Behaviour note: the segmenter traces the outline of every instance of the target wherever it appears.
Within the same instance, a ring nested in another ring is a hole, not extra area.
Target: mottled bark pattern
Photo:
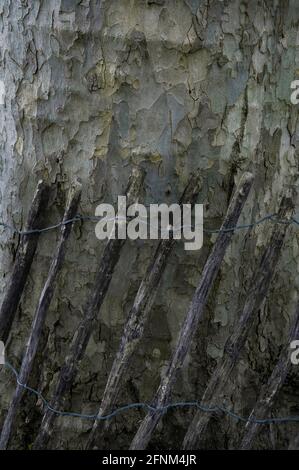
[[[13,396],[2,430],[0,440],[0,450],[4,450],[7,446],[12,433],[16,417],[24,391],[24,389],[20,384],[27,385],[38,349],[42,332],[49,307],[53,297],[54,292],[57,282],[57,278],[63,264],[66,252],[67,242],[71,232],[72,224],[66,223],[61,226],[59,241],[51,263],[48,276],[40,297],[38,305],[36,309],[31,331],[30,336],[26,345],[26,350],[22,362],[22,364],[18,379],[18,383]],[[76,216],[81,195],[81,185],[76,182],[70,192],[68,203],[64,214],[63,223],[72,219]]]
[[[17,248],[17,252],[8,289],[4,297],[0,312],[0,338],[4,343],[7,341],[9,334],[16,312],[20,300],[22,295],[36,250],[39,237],[39,233],[21,235],[19,244]],[[44,213],[46,209],[49,196],[49,187],[43,181],[39,181],[28,216],[28,220],[23,230],[27,232],[33,230],[42,228],[42,222]]]
[[[168,368],[160,384],[153,403],[158,408],[165,406],[170,398],[175,381],[179,372],[182,367],[199,323],[204,313],[208,297],[220,268],[225,254],[233,235],[233,231],[225,231],[236,226],[252,185],[254,176],[250,173],[245,173],[242,177],[230,204],[219,234],[202,272],[200,281],[193,298],[180,333],[173,355]],[[130,449],[138,450],[145,449],[163,413],[161,410],[156,412],[149,412],[141,424],[131,444]]]
[[[156,296],[161,278],[175,243],[174,239],[170,236],[169,240],[162,240],[160,241],[136,295],[132,308],[129,313],[128,318],[121,341],[120,347],[117,353],[110,372],[101,403],[98,417],[108,414],[114,404],[120,389],[121,381],[128,368],[130,360],[141,340],[143,336],[145,325]],[[195,204],[201,186],[200,174],[191,177],[185,190],[180,199],[180,204]],[[100,422],[94,421],[93,429],[89,437],[87,447],[90,448],[98,448],[101,444],[104,433],[108,430],[110,423],[108,420]]]
[[[94,325],[95,321],[99,316],[100,309],[107,293],[115,267],[119,260],[122,249],[126,241],[125,239],[110,239],[107,243],[99,263],[98,271],[96,277],[96,281],[90,293],[84,312],[84,317],[74,332],[72,344],[68,355],[62,368],[54,396],[51,402],[51,407],[58,409],[64,402],[65,395],[71,388],[86,350]],[[56,415],[46,408],[39,433],[34,444],[34,449],[41,449],[45,448],[53,430],[53,422]],[[138,169],[134,169],[131,176],[126,193],[127,205],[135,204],[138,200],[142,191],[144,176],[143,172]]]
[[[219,404],[219,396],[224,389],[228,379],[235,365],[239,358],[249,333],[259,309],[266,296],[278,262],[288,226],[285,222],[284,224],[278,224],[272,229],[272,233],[268,246],[262,256],[259,266],[254,274],[247,294],[245,303],[240,313],[239,318],[231,336],[230,336],[225,345],[223,358],[214,372],[203,395],[201,402],[204,406],[208,408]],[[187,431],[183,444],[183,449],[195,449],[202,438],[211,417],[210,413],[199,410],[195,415]],[[278,215],[278,220],[290,220],[293,212],[293,202],[291,197],[283,197]]]
[[[291,355],[292,351],[290,347],[292,341],[299,339],[299,303],[298,303],[291,326],[290,330],[277,362],[267,383],[263,386],[259,397],[255,406],[251,413],[248,421],[246,424],[244,435],[241,445],[242,450],[249,450],[254,443],[254,439],[258,433],[260,425],[253,421],[255,419],[264,419],[269,414],[275,398],[283,385],[292,366],[290,355]]]
[[[4,105],[0,105],[0,219],[19,227],[24,226],[38,180],[47,178],[56,189],[50,199],[47,223],[54,224],[62,218],[67,192],[75,176],[82,179],[81,213],[92,214],[100,202],[116,202],[116,195],[123,194],[133,163],[146,167],[145,202],[177,202],[191,172],[199,168],[204,182],[198,201],[204,203],[205,227],[218,228],[224,219],[231,195],[243,171],[254,171],[257,177],[239,223],[250,222],[278,210],[280,193],[290,184],[298,183],[298,152],[299,132],[298,107],[290,103],[290,83],[297,78],[299,0],[167,0],[163,1],[133,0],[0,0],[0,78],[5,84]],[[201,396],[210,375],[222,357],[225,341],[231,332],[254,269],[267,243],[268,225],[264,223],[246,235],[242,231],[235,233],[207,305],[207,314],[202,327],[203,335],[196,334],[172,395],[174,400],[188,400]],[[177,241],[159,288],[142,341],[132,360],[129,376],[116,405],[140,401],[150,401],[166,369],[181,326],[215,236],[205,235],[203,250],[189,254]],[[153,241],[127,243],[109,286],[109,293],[101,309],[101,319],[95,325],[67,406],[71,411],[96,413],[117,351],[127,317],[156,246]],[[235,409],[250,413],[259,395],[261,380],[270,376],[274,361],[287,334],[297,300],[299,251],[298,232],[295,227],[289,229],[273,285],[259,313],[257,327],[249,336],[244,355],[229,383],[230,396],[226,397]],[[76,224],[45,326],[45,345],[38,370],[31,375],[31,382],[49,399],[53,396],[61,365],[68,353],[74,327],[82,320],[86,296],[95,281],[98,260],[106,245],[95,238],[93,223]],[[6,348],[8,359],[16,366],[21,363],[34,312],[57,241],[57,230],[41,236]],[[91,422],[59,418],[49,445],[52,449],[84,448],[91,427]],[[179,448],[190,419],[188,410],[166,414],[153,436],[152,446]],[[23,407],[29,423],[20,418],[11,447],[19,449],[31,446],[39,430],[41,419],[40,410],[33,397],[26,394]],[[135,411],[112,420],[106,447],[128,448],[143,413]],[[18,241],[0,227],[0,305],[9,286]],[[212,426],[207,432],[204,447],[237,447],[243,427],[235,421],[225,420],[222,427]],[[296,433],[292,426],[262,428],[255,442],[256,448],[287,447]],[[290,416],[298,402],[298,368],[294,367],[276,399],[276,411]],[[0,428],[3,422],[16,385],[7,371],[0,371]]]

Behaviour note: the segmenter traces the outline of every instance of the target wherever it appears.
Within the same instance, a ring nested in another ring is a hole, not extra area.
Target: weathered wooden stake
[[[40,233],[36,232],[31,234],[21,236],[19,245],[8,289],[3,301],[0,312],[0,340],[5,343],[8,338],[15,315],[27,278],[35,253]],[[41,180],[39,180],[37,187],[28,216],[24,231],[29,231],[41,228],[41,224],[44,212],[47,206],[49,195],[49,186]]]
[[[270,241],[261,259],[259,267],[253,277],[249,291],[241,315],[232,335],[228,340],[225,346],[223,359],[214,372],[203,395],[202,404],[207,407],[217,404],[220,395],[223,390],[232,370],[238,359],[253,323],[255,317],[254,313],[260,308],[269,288],[281,251],[287,228],[289,224],[284,223],[276,224],[273,229]],[[202,436],[210,419],[211,415],[209,412],[198,411],[195,415],[186,433],[183,444],[183,449],[194,449]],[[284,197],[282,200],[278,216],[281,219],[290,218],[293,208],[292,198]]]
[[[56,279],[64,261],[66,249],[66,243],[71,231],[72,224],[70,223],[61,226],[61,233],[57,248],[52,261],[46,282],[43,288],[35,314],[29,339],[27,345],[20,372],[18,379],[18,383],[3,426],[0,441],[0,450],[6,449],[11,435],[20,403],[24,393],[24,389],[21,384],[27,384],[33,365],[47,313],[53,296],[56,284]],[[81,191],[81,186],[77,182],[71,190],[67,207],[64,216],[64,222],[75,217],[80,199]]]
[[[162,380],[153,403],[155,407],[161,407],[165,406],[170,394],[178,372],[182,366],[190,346],[191,340],[201,318],[211,289],[221,265],[226,250],[233,235],[233,231],[226,231],[225,229],[235,227],[253,182],[253,175],[250,173],[245,173],[242,177],[229,206],[225,219],[211,253],[204,267],[199,285],[197,288],[179,336],[176,348],[165,376]],[[163,413],[161,410],[149,412],[141,424],[132,442],[130,449],[145,449],[150,439],[152,434]]]
[[[106,414],[114,404],[120,389],[120,384],[128,367],[128,364],[140,341],[143,335],[145,324],[156,295],[159,284],[168,259],[175,242],[173,238],[165,239],[159,242],[158,246],[139,288],[125,326],[119,349],[110,372],[102,400],[98,416],[102,416]],[[196,175],[192,175],[184,192],[180,200],[180,204],[194,204],[201,187],[201,180],[199,173]],[[109,421],[101,421],[101,426],[99,421],[95,421],[87,446],[89,448],[96,447],[102,433],[108,429],[109,425]]]
[[[245,432],[241,446],[241,449],[245,450],[249,450],[252,446],[255,437],[261,425],[252,421],[252,419],[261,419],[265,418],[270,409],[275,397],[283,385],[291,366],[290,355],[292,351],[290,345],[292,341],[299,338],[299,303],[298,303],[292,324],[285,344],[281,352],[278,360],[266,385],[262,389],[256,404],[251,413],[245,428]]]
[[[70,388],[74,380],[78,370],[80,362],[83,357],[90,338],[95,320],[108,290],[114,269],[119,259],[121,250],[125,243],[126,239],[110,239],[107,243],[100,261],[93,290],[87,303],[85,309],[84,317],[75,331],[70,352],[62,368],[54,396],[51,402],[52,408],[57,408],[63,404],[64,398],[66,393]],[[34,449],[44,449],[51,435],[53,425],[56,415],[46,408],[39,433],[34,444]],[[144,175],[142,171],[137,168],[133,170],[126,193],[128,206],[137,201],[141,191]]]

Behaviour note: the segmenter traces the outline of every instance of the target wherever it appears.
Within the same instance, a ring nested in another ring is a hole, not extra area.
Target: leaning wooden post
[[[210,292],[216,277],[218,273],[227,248],[233,235],[233,229],[237,223],[253,182],[253,174],[246,172],[242,177],[229,206],[225,219],[211,253],[204,267],[200,282],[197,288],[192,301],[183,326],[181,330],[175,350],[165,376],[162,380],[155,397],[153,404],[156,408],[161,408],[165,405],[170,395],[171,390],[179,370],[182,366],[190,346],[191,340],[201,318]],[[156,426],[163,414],[163,410],[159,410],[149,412],[141,424],[132,442],[130,449],[145,449]]]
[[[85,307],[84,317],[75,331],[70,351],[61,370],[61,372],[51,404],[52,409],[60,407],[63,403],[65,395],[70,388],[74,380],[78,370],[80,362],[83,357],[90,338],[95,320],[103,302],[109,287],[113,272],[121,254],[121,250],[125,243],[126,239],[110,239],[105,246],[99,265],[94,286],[88,301]],[[52,432],[53,425],[56,415],[47,408],[44,414],[39,433],[34,444],[34,449],[41,449],[45,448]],[[144,178],[143,172],[139,169],[135,168],[131,175],[126,193],[128,206],[135,203],[140,195]]]
[[[118,352],[113,363],[103,395],[98,417],[104,416],[111,408],[114,404],[120,389],[120,383],[124,376],[131,358],[142,338],[146,322],[157,292],[158,287],[168,259],[172,250],[175,241],[172,237],[160,241],[144,277],[140,285],[126,323]],[[180,200],[180,205],[185,204],[194,204],[201,188],[201,179],[199,173],[196,175],[192,175]],[[100,438],[101,434],[108,430],[109,422],[107,421],[101,422],[102,426],[99,426],[99,420],[96,420],[87,445],[88,449],[94,447]]]
[[[269,244],[262,257],[258,268],[253,277],[247,298],[237,324],[231,336],[228,340],[225,346],[223,359],[214,372],[203,395],[202,404],[206,407],[214,406],[223,390],[232,370],[238,359],[246,340],[251,327],[255,318],[254,312],[257,312],[265,298],[279,258],[285,236],[289,223],[280,223],[274,226]],[[198,411],[195,415],[186,433],[183,444],[183,449],[194,449],[202,436],[211,417],[211,413]],[[284,197],[281,203],[278,217],[280,220],[290,218],[293,208],[292,198]]]
[[[37,246],[39,235],[39,231],[34,233],[21,235],[20,241],[8,289],[3,301],[0,312],[0,340],[5,343],[7,341],[19,302],[27,279]],[[24,231],[29,232],[41,228],[41,222],[43,217],[43,213],[47,206],[49,195],[49,187],[44,181],[39,180],[37,187],[28,216]]]
[[[7,414],[2,430],[0,441],[0,450],[6,449],[9,442],[20,403],[24,393],[24,388],[21,384],[26,385],[29,379],[38,347],[42,331],[50,303],[53,296],[58,274],[62,266],[65,257],[66,247],[66,243],[71,231],[72,223],[62,224],[59,242],[51,264],[47,279],[42,291],[35,314],[29,339],[27,345],[20,372],[18,379],[18,383]],[[77,213],[78,205],[80,200],[81,190],[81,186],[77,182],[71,190],[67,207],[64,215],[63,222],[66,222],[74,218]]]
[[[259,419],[264,419],[270,409],[275,397],[283,385],[291,366],[290,355],[292,351],[290,347],[291,342],[299,337],[299,302],[297,307],[286,342],[281,352],[277,363],[273,370],[271,375],[266,385],[262,389],[256,404],[254,407],[246,424],[245,431],[241,446],[241,449],[245,450],[249,450],[251,447],[260,425],[254,420]]]

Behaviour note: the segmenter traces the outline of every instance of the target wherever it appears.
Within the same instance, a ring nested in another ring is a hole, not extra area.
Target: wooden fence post
[[[291,342],[299,337],[299,302],[296,309],[296,310],[285,345],[283,347],[278,360],[267,383],[262,388],[261,392],[246,424],[245,431],[241,446],[241,449],[245,450],[249,450],[252,446],[255,437],[258,432],[260,426],[261,425],[252,420],[265,418],[270,409],[275,397],[283,385],[291,366],[290,356],[292,351],[290,347]]]
[[[21,235],[20,241],[8,289],[3,301],[0,312],[0,339],[5,343],[8,338],[18,305],[22,295],[30,269],[38,243],[39,233],[37,232],[31,234]],[[49,186],[41,180],[38,183],[28,216],[24,231],[29,231],[41,228],[41,222],[43,217],[43,213],[47,206],[49,195]]]
[[[29,339],[27,345],[20,372],[18,379],[18,383],[3,426],[0,441],[0,450],[5,449],[8,445],[19,406],[24,393],[24,389],[21,384],[26,385],[29,379],[38,347],[42,331],[50,303],[53,297],[56,284],[57,277],[60,271],[65,257],[66,247],[66,243],[71,232],[72,223],[68,223],[61,226],[60,238],[52,261],[46,282],[43,288],[35,314]],[[78,206],[81,194],[81,186],[77,183],[71,190],[66,210],[64,215],[63,222],[73,219],[77,213]]]
[[[164,407],[168,399],[178,371],[182,366],[190,346],[191,340],[201,318],[210,292],[219,270],[227,248],[233,235],[233,230],[227,230],[235,227],[237,223],[253,182],[253,174],[246,172],[242,177],[236,190],[228,209],[226,216],[211,253],[204,267],[200,281],[195,293],[179,336],[175,350],[165,375],[161,382],[155,397],[153,405],[157,408]],[[163,414],[162,410],[157,409],[148,413],[142,422],[131,444],[130,449],[145,449],[150,439],[152,434]]]
[[[217,404],[219,397],[222,392],[232,370],[238,359],[254,320],[254,313],[258,311],[268,291],[281,251],[287,228],[289,224],[283,223],[278,223],[273,228],[271,238],[268,246],[264,252],[256,272],[253,277],[246,300],[239,319],[233,333],[225,345],[223,358],[212,375],[202,399],[202,404],[207,407]],[[183,449],[194,449],[202,436],[210,419],[211,415],[209,412],[198,411],[195,415],[186,433],[183,444]],[[293,210],[293,203],[291,198],[283,196],[278,215],[279,219],[290,218]]]
[[[91,335],[94,322],[99,312],[107,292],[116,265],[120,257],[121,251],[126,239],[109,239],[105,247],[97,270],[95,283],[87,302],[84,311],[84,316],[74,333],[69,355],[68,355],[62,368],[51,404],[51,408],[56,408],[62,405],[64,400],[65,395],[70,388],[76,376],[81,361],[83,357]],[[47,408],[44,414],[39,433],[34,443],[34,449],[41,449],[45,448],[50,437],[56,415]],[[131,175],[126,193],[128,205],[130,205],[137,201],[140,194],[144,178],[144,173],[139,169],[135,168]]]
[[[113,405],[119,392],[121,381],[127,369],[128,364],[140,341],[143,335],[145,324],[154,301],[161,278],[175,242],[172,236],[169,240],[164,239],[159,242],[158,246],[145,275],[140,285],[126,323],[118,352],[113,363],[103,395],[98,417],[104,416],[110,409]],[[199,174],[192,175],[180,199],[180,205],[189,203],[194,204],[201,187],[201,180]],[[96,447],[101,435],[109,428],[109,421],[102,421],[96,420],[90,435],[87,446],[89,448]]]

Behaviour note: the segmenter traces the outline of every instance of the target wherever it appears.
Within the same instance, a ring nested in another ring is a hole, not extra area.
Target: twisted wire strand
[[[0,222],[0,226],[7,230],[10,230],[14,234],[21,236],[25,236],[35,234],[39,234],[60,228],[62,226],[75,222],[87,220],[97,222],[103,220],[106,222],[116,221],[114,222],[127,221],[129,218],[117,216],[113,218],[106,218],[94,216],[77,214],[75,217],[44,228],[38,228],[30,230],[20,230],[13,226],[3,222]],[[265,216],[251,223],[237,225],[233,227],[214,229],[209,229],[203,228],[203,232],[211,234],[215,233],[235,231],[236,230],[244,230],[252,228],[268,221],[283,224],[290,224],[299,225],[299,221],[293,217],[288,220],[282,220],[277,218],[277,214],[273,213]],[[178,227],[174,227],[170,226],[168,230],[161,230],[161,232],[169,233],[170,231],[175,232],[180,230],[183,228],[195,228],[191,225],[182,225]],[[142,220],[142,217],[138,217],[138,222],[148,226],[148,222]]]
[[[292,422],[299,422],[299,416],[276,417],[260,419],[251,416],[247,417],[242,416],[230,410],[226,407],[217,405],[207,407],[197,401],[174,402],[161,407],[157,407],[147,403],[134,403],[122,406],[116,409],[107,415],[101,416],[97,414],[85,414],[74,412],[63,411],[53,408],[43,395],[38,391],[20,382],[18,373],[14,367],[7,361],[4,365],[12,372],[15,377],[17,384],[24,389],[38,397],[46,408],[57,415],[92,420],[107,420],[112,418],[119,414],[132,409],[142,408],[148,411],[165,413],[170,409],[192,407],[210,413],[221,412],[238,421],[260,424],[276,424]],[[44,233],[58,228],[65,225],[83,220],[98,221],[103,220],[103,217],[85,215],[77,214],[75,217],[41,229],[24,230],[20,230],[4,222],[0,222],[1,227],[21,236]],[[290,224],[299,225],[299,221],[294,218],[287,220],[281,220],[277,218],[277,214],[269,214],[258,220],[251,223],[238,225],[234,227],[215,229],[207,229],[203,228],[203,231],[210,234],[224,232],[228,232],[238,230],[244,230],[252,228],[268,221],[284,224]],[[174,232],[186,227],[191,228],[195,227],[187,225],[183,225],[179,227],[172,227],[164,232],[169,233],[169,231]],[[128,219],[118,216],[110,219],[105,218],[105,222],[113,221],[117,222]],[[138,221],[147,225],[146,221]]]
[[[7,361],[5,365],[13,374],[18,385],[19,386],[38,397],[42,402],[45,407],[53,413],[59,416],[78,418],[88,420],[95,420],[102,421],[111,419],[121,413],[134,409],[141,408],[147,410],[146,411],[166,413],[169,409],[178,408],[196,408],[204,412],[211,413],[221,412],[234,419],[237,421],[261,424],[278,424],[295,422],[299,422],[299,416],[274,417],[261,419],[255,418],[251,416],[245,417],[238,414],[224,406],[214,405],[208,407],[195,400],[193,401],[185,401],[170,403],[164,406],[159,407],[146,403],[133,403],[118,407],[113,411],[108,414],[101,416],[97,414],[86,414],[75,412],[71,412],[63,411],[53,408],[44,396],[38,391],[20,382],[17,370]]]

